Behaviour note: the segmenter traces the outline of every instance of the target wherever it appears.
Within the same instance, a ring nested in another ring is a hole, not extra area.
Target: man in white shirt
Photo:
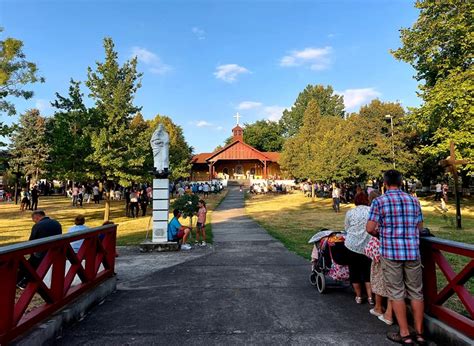
[[[333,208],[336,213],[340,212],[340,198],[341,190],[339,186],[339,184],[335,184],[334,183],[332,192],[333,204]]]
[[[442,193],[442,185],[439,181],[436,185],[436,188],[435,201],[440,201]]]

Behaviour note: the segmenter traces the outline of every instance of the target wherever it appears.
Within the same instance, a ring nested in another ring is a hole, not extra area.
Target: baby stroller
[[[337,231],[326,229],[322,229],[312,237],[308,243],[314,243],[312,254],[312,269],[310,277],[310,283],[317,288],[318,292],[322,294],[326,291],[328,281],[332,281],[333,287],[348,287],[349,271],[347,266],[349,261],[348,250],[344,245],[345,235],[345,231]]]

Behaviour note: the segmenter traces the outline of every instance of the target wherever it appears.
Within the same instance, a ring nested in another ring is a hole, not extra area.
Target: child
[[[205,203],[203,199],[199,200],[198,205],[199,209],[197,215],[198,217],[196,231],[196,242],[199,242],[199,235],[201,232],[201,239],[202,241],[201,246],[206,246],[206,238],[205,227],[206,217],[207,211]]]

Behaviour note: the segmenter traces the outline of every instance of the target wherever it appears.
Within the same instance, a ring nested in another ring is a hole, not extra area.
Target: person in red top
[[[201,239],[202,241],[201,246],[206,246],[206,239],[205,226],[207,210],[206,207],[204,200],[199,200],[198,205],[199,209],[197,215],[198,216],[196,232],[196,242],[199,243],[199,235],[201,232]]]

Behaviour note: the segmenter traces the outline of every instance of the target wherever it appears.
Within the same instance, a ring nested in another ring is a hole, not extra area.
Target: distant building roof
[[[207,163],[206,159],[212,155],[214,153],[201,153],[194,155],[191,161],[191,163],[196,164],[207,164]]]

